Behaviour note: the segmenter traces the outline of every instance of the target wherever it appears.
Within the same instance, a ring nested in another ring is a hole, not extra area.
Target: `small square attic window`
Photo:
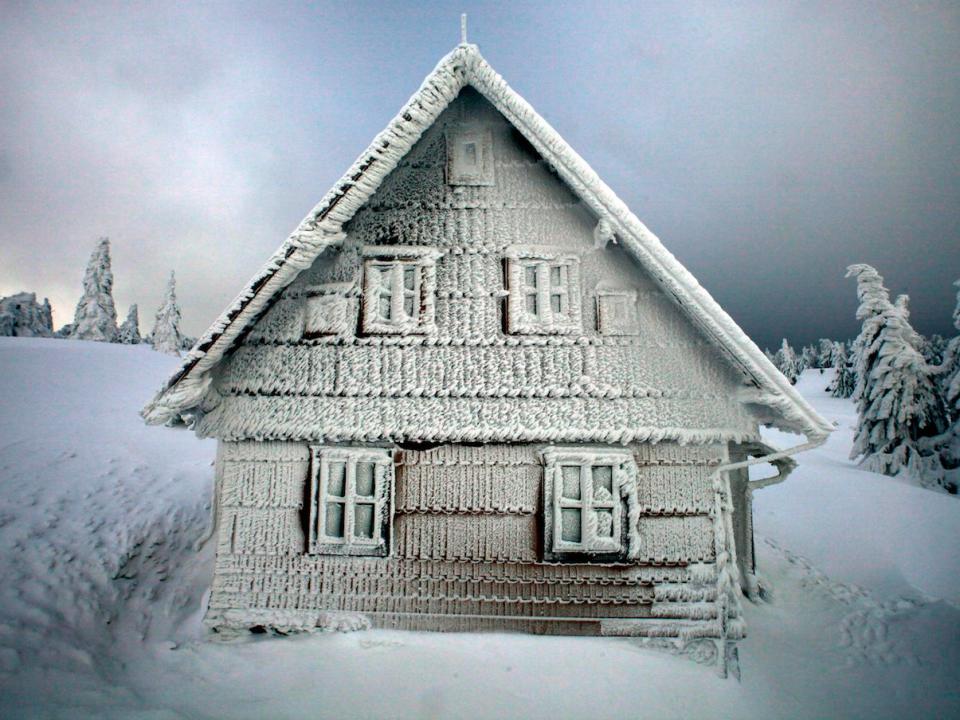
[[[482,186],[494,186],[494,163],[492,133],[489,129],[464,127],[447,131],[447,166],[446,171],[447,183],[451,185]]]
[[[369,334],[422,334],[434,330],[435,295],[436,291],[435,262],[440,253],[436,249],[410,246],[371,246],[363,248],[364,264],[362,330]]]
[[[637,296],[636,292],[625,290],[611,290],[599,289],[597,293],[597,320],[598,330],[601,334],[619,336],[636,334],[638,330],[636,303]]]
[[[577,332],[581,329],[581,313],[579,279],[579,258],[569,254],[558,254],[550,248],[521,247],[510,249],[506,257],[507,291],[507,332],[518,334],[557,334]]]

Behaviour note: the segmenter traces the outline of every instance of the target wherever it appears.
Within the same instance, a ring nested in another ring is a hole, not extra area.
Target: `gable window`
[[[579,331],[581,327],[579,276],[579,259],[573,255],[556,255],[548,251],[532,249],[514,249],[507,257],[507,288],[508,292],[507,319],[507,332],[536,334],[567,333]]]
[[[602,290],[597,290],[597,328],[600,334],[619,336],[636,334],[638,330],[636,303],[637,296],[636,292],[625,290]]]
[[[304,319],[304,337],[308,339],[331,335],[337,335],[351,330],[350,299],[348,295],[351,288],[350,283],[328,283],[311,287],[306,288],[306,295]]]
[[[598,556],[603,560],[620,559],[627,556],[628,533],[624,497],[632,493],[636,466],[628,450],[551,448],[544,451],[545,560],[575,559],[581,555]]]
[[[433,248],[372,246],[364,249],[363,311],[362,316],[363,332],[370,334],[428,333],[434,329],[435,261],[440,253]]]
[[[353,448],[317,446],[311,448],[311,472],[308,552],[315,554],[365,555],[385,556],[389,554],[390,507],[389,502],[393,471],[392,459],[389,450],[378,448]]]
[[[494,164],[492,132],[487,128],[465,126],[448,131],[446,138],[447,142],[447,161],[446,176],[448,185],[483,186],[494,186]]]

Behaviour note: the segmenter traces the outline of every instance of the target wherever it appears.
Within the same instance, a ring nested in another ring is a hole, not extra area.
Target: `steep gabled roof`
[[[388,175],[463,88],[469,84],[487,99],[532,145],[608,230],[678,304],[716,346],[755,383],[756,389],[742,398],[759,410],[762,419],[784,429],[801,432],[811,439],[820,439],[832,430],[830,424],[811,408],[769,360],[676,259],[553,128],[488,65],[475,45],[462,44],[442,59],[405,106],[310,213],[191,350],[167,384],[143,410],[144,419],[153,424],[169,423],[199,405],[210,383],[210,373],[274,299],[303,270],[307,269],[324,249],[345,239],[343,227],[370,198]]]

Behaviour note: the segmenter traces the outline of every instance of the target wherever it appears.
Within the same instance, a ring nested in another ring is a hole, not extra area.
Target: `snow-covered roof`
[[[210,373],[280,292],[326,248],[345,239],[344,226],[369,199],[393,169],[466,85],[474,87],[521,133],[618,240],[705,333],[757,385],[757,391],[742,398],[751,405],[772,410],[762,418],[784,429],[802,432],[810,438],[822,438],[833,429],[802,397],[695,279],[568,144],[541,116],[496,73],[481,55],[476,45],[461,44],[444,57],[385,130],[381,132],[196,344],[164,387],[142,412],[148,422],[158,424],[170,422],[199,405],[209,385]]]

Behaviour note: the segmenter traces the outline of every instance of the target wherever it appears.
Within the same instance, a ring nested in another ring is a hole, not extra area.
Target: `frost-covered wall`
[[[756,436],[756,423],[736,397],[743,380],[619,246],[611,243],[592,215],[549,169],[523,138],[479,95],[467,87],[348,225],[346,245],[328,250],[286,290],[221,367],[197,430],[228,440],[255,439],[439,441],[580,441],[613,442],[669,438],[691,441],[739,440]],[[362,249],[372,246],[436,247],[435,327],[429,334],[371,336],[360,333]],[[574,255],[579,261],[580,332],[554,335],[505,333],[505,256],[517,247],[544,247]],[[465,127],[490,130],[494,161],[493,185],[451,185],[446,182],[447,137]],[[597,299],[611,291],[629,294],[627,320],[611,335],[598,330]],[[337,333],[307,333],[308,309],[317,296],[326,297]]]
[[[389,557],[343,557],[308,553],[303,527],[304,500],[309,484],[310,447],[301,443],[224,442],[218,463],[219,531],[216,574],[207,620],[214,625],[250,625],[271,617],[293,625],[309,625],[328,611],[363,613],[379,626],[425,629],[511,629],[537,632],[699,637],[719,637],[716,596],[713,471],[725,456],[721,446],[682,447],[674,443],[642,444],[630,448],[638,466],[639,552],[635,562],[612,564],[540,563],[543,473],[538,445],[443,446],[426,451],[398,450]]]

